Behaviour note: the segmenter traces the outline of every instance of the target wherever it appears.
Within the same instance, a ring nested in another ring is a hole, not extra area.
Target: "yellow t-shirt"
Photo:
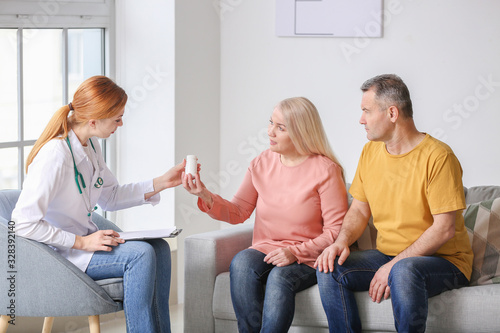
[[[458,160],[449,146],[427,134],[425,138],[410,152],[399,155],[388,154],[384,142],[368,142],[363,149],[354,180],[350,189],[352,196],[358,200],[369,203],[377,233],[377,249],[386,255],[395,256],[414,243],[433,222],[433,215],[457,210],[455,235],[434,254],[451,261],[469,280],[471,275],[473,255],[463,218],[462,211],[466,206],[462,181],[462,170]]]

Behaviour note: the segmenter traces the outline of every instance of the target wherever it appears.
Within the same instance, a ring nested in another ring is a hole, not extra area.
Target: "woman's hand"
[[[272,264],[278,267],[282,267],[287,266],[297,261],[297,259],[291,252],[288,248],[280,248],[273,251],[266,255],[264,259],[265,263]]]
[[[182,182],[183,186],[188,192],[201,198],[205,203],[210,210],[213,204],[212,194],[205,186],[201,180],[199,172],[195,174],[194,179],[191,174],[185,174],[183,171],[182,176]]]
[[[72,248],[91,252],[98,251],[111,251],[113,247],[126,242],[122,238],[121,240],[119,233],[113,230],[100,230],[96,232],[86,236],[76,236],[75,242]]]

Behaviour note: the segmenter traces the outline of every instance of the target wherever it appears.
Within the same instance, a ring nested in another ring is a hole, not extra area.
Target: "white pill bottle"
[[[197,172],[197,163],[198,159],[197,159],[196,155],[187,155],[186,159],[185,174],[191,174],[193,179]]]

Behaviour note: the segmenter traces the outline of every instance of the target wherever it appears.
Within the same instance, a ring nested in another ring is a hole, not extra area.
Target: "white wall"
[[[268,119],[275,104],[284,98],[301,95],[310,98],[319,109],[332,146],[346,169],[348,182],[352,180],[360,153],[366,139],[363,129],[359,123],[361,93],[358,88],[366,79],[381,73],[398,73],[405,81],[411,90],[418,128],[444,140],[454,149],[464,168],[464,185],[500,184],[499,155],[500,130],[495,129],[500,117],[497,111],[500,101],[500,22],[496,17],[500,9],[500,2],[489,0],[477,2],[462,0],[386,0],[385,37],[374,39],[335,38],[279,38],[275,36],[275,2],[270,0],[222,0],[218,1],[152,0],[141,2],[125,0],[117,2],[117,32],[121,37],[117,40],[118,80],[132,96],[135,90],[138,107],[126,110],[125,125],[118,133],[120,167],[118,177],[122,181],[135,181],[158,175],[188,154],[197,154],[202,165],[202,178],[210,189],[230,199],[240,184],[250,160],[269,145],[266,133]],[[195,199],[180,188],[163,192],[160,206],[134,208],[119,215],[127,228],[156,228],[152,221],[166,221],[184,229],[178,240],[178,274],[181,303],[183,286],[183,241],[186,236],[228,225],[213,220],[196,208]],[[154,89],[147,78],[156,68],[167,76]],[[143,87],[147,93],[146,98],[137,98]],[[483,79],[495,82],[487,86],[482,83]],[[220,17],[216,10],[218,4],[223,10]],[[463,113],[455,112],[462,105]]]
[[[137,182],[159,176],[175,164],[174,156],[175,126],[175,105],[174,86],[175,70],[174,33],[175,29],[174,0],[139,1],[129,0],[116,1],[116,37],[117,81],[127,92],[128,100],[124,118],[124,126],[117,131],[117,177],[121,183]],[[161,192],[161,202],[156,206],[146,205],[117,212],[116,222],[125,230],[152,229],[175,225],[174,204],[174,189]]]
[[[347,180],[352,181],[361,150],[366,140],[363,128],[359,125],[361,93],[359,88],[366,79],[382,73],[395,73],[401,76],[410,89],[414,106],[414,117],[419,130],[433,134],[450,145],[462,163],[464,186],[488,184],[500,185],[500,149],[500,132],[496,126],[500,121],[500,22],[498,18],[500,2],[493,0],[475,2],[463,0],[418,1],[402,0],[385,1],[384,37],[374,39],[352,38],[284,38],[275,36],[275,0],[225,1],[236,4],[223,15],[221,22],[221,170],[236,169],[228,182],[221,182],[221,193],[230,199],[238,187],[250,160],[257,152],[254,146],[265,149],[268,141],[264,130],[275,103],[285,98],[295,96],[309,97],[319,110],[332,146],[347,171]],[[487,86],[482,83],[483,79],[495,82]],[[462,113],[456,112],[455,105],[464,109]]]
[[[219,125],[220,97],[220,26],[219,19],[210,1],[202,0],[177,0],[175,11],[176,22],[175,27],[175,144],[175,161],[180,161],[190,154],[197,155],[204,173],[220,169],[219,164],[220,157],[219,152],[220,129]],[[180,303],[183,303],[184,271],[184,239],[189,235],[217,229],[220,225],[198,209],[196,205],[196,197],[186,192],[180,185],[175,191],[175,214],[177,226],[184,230],[177,239],[178,243],[178,267],[179,293]],[[206,180],[205,184],[218,193],[218,183]]]
[[[127,0],[117,2],[116,24],[117,36],[117,80],[128,93],[129,99],[124,119],[125,124],[118,132],[117,140],[118,152],[117,164],[118,168],[117,176],[121,183],[139,181],[158,176],[184,159],[187,154],[196,154],[206,170],[219,170],[220,29],[219,18],[211,3],[203,0],[184,1],[166,0],[153,0],[143,1]],[[187,193],[182,187],[162,191],[160,204],[154,207],[147,205],[118,212],[116,221],[125,230],[152,229],[175,225],[183,230],[180,236],[170,241],[172,248],[176,249],[177,265],[172,269],[173,281],[177,281],[179,303],[183,303],[184,271],[184,238],[189,235],[218,228],[218,223],[212,223],[210,218],[199,211],[195,204],[195,197]],[[213,190],[218,191],[218,184],[214,183]]]

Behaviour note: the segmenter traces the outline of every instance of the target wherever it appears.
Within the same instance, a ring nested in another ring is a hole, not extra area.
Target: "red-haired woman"
[[[98,204],[103,210],[112,211],[148,203],[155,205],[160,199],[158,192],[180,184],[184,163],[178,164],[161,176],[145,182],[120,185],[105,164],[97,138],[107,138],[123,125],[122,119],[127,98],[126,92],[106,76],[94,76],[83,82],[74,95],[73,101],[56,112],[33,148],[27,159],[27,174],[20,197],[11,217],[16,223],[16,233],[20,236],[48,244],[92,278],[97,279],[124,277],[124,309],[128,332],[170,332],[169,308],[168,304],[171,272],[170,249],[167,242],[160,240],[124,242],[114,230],[99,230],[90,217]]]

